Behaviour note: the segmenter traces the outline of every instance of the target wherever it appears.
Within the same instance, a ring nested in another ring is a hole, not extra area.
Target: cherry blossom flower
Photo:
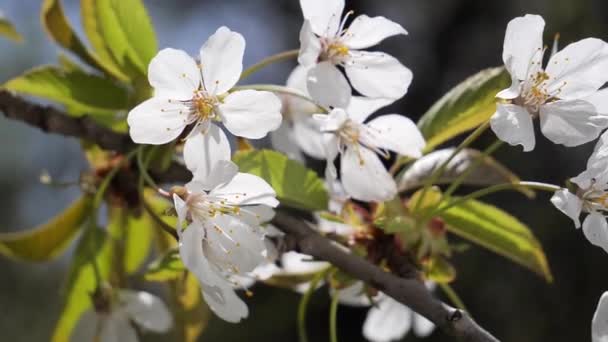
[[[592,321],[592,342],[608,342],[608,291],[603,293],[599,301],[595,312]]]
[[[608,225],[605,216],[608,211],[608,173],[605,169],[593,168],[585,171],[576,177],[570,180],[580,188],[574,194],[565,188],[556,192],[551,199],[554,206],[572,219],[576,228],[581,228],[580,216],[583,211],[588,213],[582,225],[584,235],[592,244],[602,248],[608,253]]]
[[[160,298],[146,292],[121,289],[117,291],[115,300],[110,299],[107,307],[87,311],[82,315],[71,336],[71,341],[78,342],[89,342],[93,341],[106,342],[138,342],[137,333],[131,322],[135,323],[139,327],[144,330],[160,333],[169,331],[173,324],[171,314]]]
[[[200,64],[183,51],[169,48],[161,50],[150,62],[148,73],[149,81],[155,92],[152,98],[143,102],[130,111],[127,119],[130,129],[130,135],[134,142],[144,144],[164,144],[177,138],[187,126],[194,125],[190,137],[199,132],[205,133],[214,125],[213,121],[221,121],[229,131],[235,135],[253,139],[263,138],[269,132],[279,127],[281,122],[280,101],[275,95],[269,92],[252,90],[231,91],[241,75],[245,41],[241,35],[221,26],[200,49]]]
[[[308,89],[313,98],[322,105],[345,108],[348,104],[351,96],[350,84],[336,66],[342,66],[353,87],[366,97],[398,99],[405,95],[412,79],[412,73],[395,58],[383,52],[360,51],[375,45],[386,38],[396,35],[407,34],[406,30],[400,25],[380,16],[371,18],[366,15],[356,17],[348,29],[344,27],[347,19],[352,12],[348,12],[340,22],[340,18],[344,8],[344,0],[299,0],[305,21],[300,33],[300,51],[298,60],[301,65],[312,68],[308,71]]]
[[[333,162],[337,155],[341,154],[341,181],[346,193],[353,198],[364,201],[385,201],[394,197],[397,192],[396,183],[385,168],[377,154],[388,157],[391,150],[401,155],[417,158],[422,155],[422,150],[426,143],[421,133],[411,120],[403,116],[396,114],[383,115],[365,123],[363,122],[377,109],[387,104],[384,99],[354,98],[347,110],[335,108],[328,115],[320,114],[315,114],[315,119],[319,120],[321,129],[324,134],[324,146],[327,162],[326,176],[330,181],[338,176]]]
[[[275,192],[264,180],[256,176],[244,173],[239,173],[235,164],[225,160],[218,160],[209,173],[204,167],[197,169],[191,182],[181,189],[175,189],[173,198],[180,225],[178,229],[180,237],[180,254],[185,266],[196,275],[200,282],[204,298],[212,310],[221,318],[230,322],[237,322],[248,316],[248,309],[244,302],[235,294],[234,287],[240,285],[231,282],[231,276],[244,276],[265,262],[266,250],[262,223],[270,220],[274,214],[272,208],[278,205]],[[182,232],[182,226],[187,221],[191,223]]]
[[[551,56],[545,68],[542,67],[544,51],[542,37],[545,22],[539,15],[528,15],[511,20],[507,26],[503,51],[503,62],[512,79],[512,86],[498,93],[497,97],[505,102],[497,104],[497,109],[491,120],[491,126],[496,135],[502,140],[512,145],[522,145],[525,152],[533,150],[535,145],[533,119],[539,116],[541,132],[554,143],[569,146],[575,146],[594,140],[608,124],[608,111],[596,101],[605,102],[602,98],[597,96],[597,91],[608,79],[608,49],[605,42],[599,39],[589,38],[573,43]]]
[[[381,292],[372,298],[375,304],[368,312],[366,319],[363,325],[363,334],[365,338],[373,342],[387,342],[401,340],[412,330],[417,337],[427,337],[434,331],[435,325],[429,320],[413,311],[408,307]],[[356,282],[352,285],[339,291],[338,292],[340,303],[352,306],[371,306],[372,304],[368,296],[364,293],[364,284],[361,282]],[[435,287],[435,283],[431,282],[426,282],[426,286],[432,291]]]

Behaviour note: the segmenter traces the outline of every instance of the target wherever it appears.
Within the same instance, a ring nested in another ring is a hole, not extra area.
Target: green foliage
[[[552,282],[552,276],[544,253],[541,245],[527,226],[514,217],[498,208],[475,200],[470,200],[462,204],[455,206],[439,214],[446,222],[449,231],[463,238],[478,244],[527,268],[545,278],[548,282]]]
[[[314,171],[308,169],[299,163],[290,159],[282,153],[269,150],[257,150],[253,151],[248,151],[238,152],[234,155],[233,160],[239,167],[240,172],[249,173],[259,176],[268,182],[276,192],[277,196],[283,205],[308,210],[326,210],[328,202],[328,195],[323,182]]]
[[[147,271],[144,276],[145,279],[149,281],[158,281],[162,282],[171,280],[175,280],[183,276],[185,269],[180,257],[179,251],[176,249],[172,249],[151,263],[148,267]]]
[[[23,37],[18,33],[12,23],[0,13],[0,36],[7,38],[16,42],[21,42],[23,41]]]
[[[497,67],[483,70],[467,79],[452,89],[440,99],[423,115],[417,124],[427,141],[426,151],[431,150],[438,145],[462,133],[473,129],[489,119],[495,111],[496,105],[495,95],[501,90],[508,87],[510,83],[510,77],[503,67]]]
[[[116,249],[118,258],[114,264],[118,270],[127,274],[132,274],[139,270],[147,258],[151,250],[153,234],[154,223],[150,217],[145,214],[135,217],[133,210],[124,207],[116,206],[110,206],[108,217],[109,221],[109,225],[108,230],[116,243]]]
[[[65,250],[78,231],[89,212],[91,201],[90,196],[83,196],[72,204],[62,212],[44,224],[32,229],[23,232],[7,233],[0,234],[0,254],[16,259],[33,262],[42,262],[50,260],[59,255]]]
[[[65,70],[51,66],[42,66],[31,70],[6,82],[3,87],[9,90],[40,97],[60,103],[66,106],[70,114],[77,116],[88,114],[101,121],[107,122],[113,119],[117,111],[127,109],[128,99],[127,90],[108,79],[83,72],[77,69]]]
[[[449,283],[453,281],[456,277],[456,270],[452,264],[442,256],[436,255],[427,261],[424,265],[424,271],[426,279],[427,279],[440,284]]]

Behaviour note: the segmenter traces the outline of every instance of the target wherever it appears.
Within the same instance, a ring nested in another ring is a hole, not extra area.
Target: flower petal
[[[323,142],[323,134],[320,130],[319,123],[311,116],[305,118],[294,120],[291,134],[293,139],[295,140],[300,149],[310,156],[317,159],[325,159],[325,148]]]
[[[248,90],[244,90],[231,93],[225,98],[224,103],[219,106],[221,118],[225,126],[232,134],[251,139],[259,139],[265,137],[269,132],[277,129],[280,125],[282,120],[281,109],[281,102],[277,96],[272,93],[264,91]]]
[[[535,145],[535,141],[534,130],[531,116],[525,108],[516,105],[506,104],[497,104],[497,110],[491,118],[491,127],[498,138],[514,146],[519,144],[522,145],[525,152],[533,150]]]
[[[225,321],[232,323],[238,323],[243,319],[248,317],[248,308],[241,298],[239,298],[235,291],[227,281],[212,285],[203,283],[201,286],[203,295],[205,301],[216,315]]]
[[[370,306],[371,304],[369,298],[364,291],[365,289],[364,282],[358,281],[347,287],[338,290],[339,300],[341,304],[345,304],[350,306],[361,307]]]
[[[135,330],[125,313],[115,311],[106,317],[99,332],[99,342],[137,342],[139,341]]]
[[[162,98],[154,97],[145,101],[134,108],[130,111],[127,118],[127,122],[129,126],[129,133],[131,138],[135,143],[142,144],[149,144],[158,145],[167,143],[177,138],[188,124],[187,119],[189,109],[180,102]]]
[[[166,98],[170,98],[178,100],[188,100],[192,98],[193,94],[199,87],[201,83],[201,71],[198,67],[195,60],[183,51],[170,48],[167,48],[160,51],[150,62],[148,69],[148,76],[150,84],[154,89],[156,97]]]
[[[351,89],[345,76],[334,65],[329,62],[322,62],[309,69],[307,81],[307,89],[312,99],[322,106],[327,107],[346,108],[351,98]]]
[[[327,268],[331,265],[327,262],[319,261],[313,261],[312,256],[295,252],[294,251],[290,251],[285,253],[281,257],[281,265],[285,272],[292,274],[298,274],[315,273]]]
[[[119,290],[119,300],[124,303],[124,310],[128,313],[130,318],[134,321],[141,327],[147,330],[160,333],[168,331],[173,326],[173,320],[171,314],[163,301],[159,298],[147,292],[141,291]]]
[[[304,161],[304,156],[303,156],[299,146],[296,142],[294,134],[293,129],[286,120],[283,120],[280,127],[276,130],[270,133],[270,138],[272,147],[288,156],[291,159],[299,161],[303,163]]]
[[[402,97],[406,94],[413,77],[412,72],[395,58],[385,53],[379,52],[356,51],[351,53],[352,57],[344,66],[347,75],[353,87],[363,95],[368,97],[398,99]]]
[[[379,43],[383,40],[392,36],[401,34],[406,35],[407,31],[400,25],[382,16],[372,17],[365,15],[360,15],[356,18],[355,18],[349,27],[343,41],[344,44],[351,49],[362,49],[370,47]]]
[[[179,242],[179,246],[180,256],[184,266],[198,278],[200,282],[205,282],[206,280],[211,278],[210,274],[213,273],[207,260],[203,252],[202,243],[205,233],[203,226],[197,223],[191,223],[183,232]]]
[[[396,184],[376,154],[363,146],[348,146],[341,157],[341,178],[345,191],[353,198],[363,201],[372,202],[383,202],[391,199],[396,195],[397,191]]]
[[[315,64],[321,52],[321,42],[319,38],[313,33],[310,21],[305,20],[299,34],[300,47],[298,57],[298,61],[300,65],[306,67],[311,66]]]
[[[353,96],[346,110],[350,119],[358,123],[362,123],[371,115],[381,108],[389,105],[395,101],[394,99],[384,98],[371,98],[360,96]]]
[[[601,135],[597,142],[593,152],[589,159],[587,163],[588,168],[596,167],[600,167],[608,169],[608,131]]]
[[[608,339],[608,291],[603,293],[599,301],[595,312],[592,321],[592,342],[606,342]]]
[[[562,144],[569,147],[577,146],[596,139],[599,135],[608,125],[608,116],[598,114],[595,107],[589,102],[582,100],[571,100],[569,101],[556,101],[541,106],[540,111],[540,120],[541,130],[548,139],[557,144]]]
[[[585,236],[593,245],[598,246],[608,253],[608,224],[605,217],[601,213],[595,212],[591,212],[585,219],[583,223],[583,231]]]
[[[217,162],[223,160],[228,162],[231,158],[231,148],[226,134],[216,125],[210,124],[206,133],[198,133],[186,140],[184,147],[184,161],[187,167],[191,172],[196,173],[198,178],[205,179],[211,174],[213,168]]]
[[[337,33],[340,23],[341,15],[344,9],[344,0],[300,0],[300,4],[302,9],[304,19],[310,21],[313,32],[320,36],[327,37],[333,37]]]
[[[373,133],[373,139],[376,147],[387,149],[396,152],[401,155],[416,158],[422,157],[422,151],[426,144],[425,140],[415,123],[408,118],[397,114],[391,114],[378,117],[369,122],[367,126],[371,128]]]
[[[530,64],[542,61],[543,40],[542,39],[545,22],[541,16],[528,14],[522,17],[518,17],[510,21],[507,26],[503,48],[503,53],[502,58],[510,74],[520,81],[528,79]]]
[[[366,319],[363,325],[363,335],[369,340],[373,342],[388,342],[402,339],[410,330],[412,323],[412,312],[409,308],[389,297],[385,296],[377,305],[372,307],[368,312]]]
[[[96,313],[93,308],[91,308],[83,313],[80,317],[73,330],[70,336],[69,341],[73,342],[88,341],[94,341],[98,325],[102,323],[102,319]]]
[[[578,99],[592,94],[600,88],[608,79],[608,48],[605,42],[599,39],[593,38],[588,38],[568,45],[562,50],[555,54],[549,61],[547,65],[546,72],[550,78],[547,82],[547,91],[551,94],[561,99],[568,100]]]
[[[193,179],[190,183],[186,184],[186,188],[192,192],[196,193],[200,193],[203,191],[208,191],[221,185],[229,183],[238,173],[238,166],[230,160],[219,160],[213,165],[213,169],[208,174],[196,172],[193,175]]]
[[[583,100],[588,102],[592,104],[595,108],[597,113],[604,115],[608,115],[608,88],[604,88],[591,94],[583,99]]]
[[[561,189],[563,190],[556,191],[551,198],[551,202],[556,208],[569,217],[574,221],[576,228],[580,228],[581,224],[579,219],[582,209],[583,202],[581,201],[579,197],[574,194],[570,193],[567,189]]]
[[[200,50],[200,55],[202,72],[205,89],[213,94],[219,95],[225,93],[233,87],[238,81],[241,75],[243,57],[246,43],[242,35],[232,31],[223,25],[207,40]]]
[[[176,230],[177,230],[178,234],[181,234],[184,222],[186,222],[187,213],[188,209],[186,202],[182,199],[177,194],[173,194],[174,206],[178,219]]]
[[[418,337],[422,338],[427,337],[432,334],[436,327],[435,324],[423,316],[413,312],[413,326],[412,324],[414,334]]]
[[[213,189],[210,194],[224,198],[230,203],[244,205],[262,204],[272,207],[276,207],[279,203],[276,199],[276,194],[273,188],[263,179],[255,175],[238,172],[231,181]]]

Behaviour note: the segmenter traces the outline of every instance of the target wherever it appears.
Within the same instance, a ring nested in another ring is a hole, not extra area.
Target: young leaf
[[[105,60],[110,60],[119,66],[121,70],[133,77],[140,75],[146,75],[149,62],[156,53],[158,48],[155,34],[149,17],[141,0],[100,0],[94,1],[82,0],[82,13],[85,30],[96,52]]]
[[[314,171],[308,169],[299,163],[290,159],[282,153],[269,150],[255,150],[249,151],[237,152],[233,158],[234,162],[238,165],[241,172],[251,173],[265,179],[273,188],[276,192],[278,199],[285,205],[308,210],[326,210],[328,202],[328,195],[323,182]]]
[[[23,41],[23,37],[18,33],[12,23],[6,18],[2,12],[0,12],[0,36],[7,38],[16,42],[21,42]]]
[[[439,255],[436,255],[425,262],[423,265],[426,279],[430,280],[437,283],[449,283],[453,281],[456,277],[456,270],[452,264],[443,257]]]
[[[117,206],[110,206],[109,211],[109,225],[108,230],[117,243],[116,250],[120,257],[121,264],[120,265],[122,271],[129,275],[135,273],[143,264],[147,258],[151,248],[154,223],[147,214],[143,214],[138,217],[134,217],[132,211],[125,207]]]
[[[453,154],[454,148],[448,148],[435,151],[428,154],[413,162],[410,167],[401,174],[398,178],[398,187],[399,191],[406,191],[422,186],[428,177]],[[514,173],[490,156],[486,156],[478,167],[465,178],[463,184],[476,185],[491,185],[509,182],[516,183],[521,181]],[[468,167],[481,157],[481,152],[477,150],[468,148],[463,150],[454,157],[448,164],[442,175],[436,183],[443,184],[449,183],[466,171]],[[531,190],[522,188],[522,192],[529,196],[534,195]]]
[[[476,200],[470,200],[462,204],[451,208],[440,214],[447,225],[449,231],[463,238],[480,245],[521,265],[544,277],[549,282],[553,281],[547,260],[539,241],[535,238],[530,229],[516,218],[496,207]]]
[[[175,280],[183,276],[185,269],[180,257],[179,252],[176,248],[170,250],[150,264],[147,271],[144,276],[145,279],[149,281],[158,281],[162,282],[171,280]]]
[[[89,212],[91,201],[90,196],[83,196],[72,204],[62,212],[44,224],[30,230],[22,232],[8,233],[4,233],[0,234],[0,254],[16,259],[33,262],[41,262],[50,260],[59,255],[65,250],[78,231]]]
[[[101,121],[112,121],[117,111],[127,109],[128,94],[126,89],[107,79],[77,70],[65,70],[52,66],[44,66],[32,69],[24,74],[10,80],[4,84],[3,88],[21,93],[37,96],[63,104],[73,116],[80,116],[84,114],[88,114]]]
[[[436,146],[460,134],[476,127],[489,119],[496,110],[496,94],[501,90],[508,87],[511,81],[509,74],[501,67],[483,70],[467,79],[452,89],[439,100],[423,115],[417,124],[427,141],[426,151],[430,151]]]

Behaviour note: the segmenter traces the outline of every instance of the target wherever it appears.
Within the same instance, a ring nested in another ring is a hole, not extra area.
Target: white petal
[[[300,0],[300,4],[302,9],[304,19],[310,21],[313,30],[317,35],[327,37],[332,37],[337,33],[340,23],[341,15],[344,9],[344,0]]]
[[[188,100],[199,87],[201,83],[201,72],[196,63],[196,61],[185,52],[181,50],[167,48],[160,51],[150,62],[148,69],[148,76],[150,84],[154,89],[156,97],[169,98],[180,100]]]
[[[371,98],[360,96],[353,96],[346,110],[350,119],[358,123],[362,123],[371,115],[381,108],[389,105],[395,101],[394,99],[384,98]]]
[[[304,163],[304,157],[301,152],[299,147],[295,140],[293,129],[285,119],[277,130],[270,132],[270,138],[272,147],[281,152],[285,154],[291,159]]]
[[[592,104],[595,108],[597,113],[604,115],[608,115],[608,88],[604,88],[604,89],[597,91],[586,97],[582,99]]]
[[[522,145],[525,152],[533,150],[535,146],[535,141],[534,130],[531,116],[525,108],[516,105],[504,104],[498,104],[496,113],[491,117],[491,127],[498,138],[514,146],[519,144]]]
[[[187,119],[189,109],[178,101],[154,97],[145,101],[134,108],[130,111],[127,118],[127,122],[129,126],[129,133],[131,138],[135,143],[142,144],[151,144],[158,145],[167,143],[177,138],[188,124]]]
[[[178,234],[182,234],[181,233],[183,226],[183,225],[186,220],[188,208],[186,202],[182,199],[176,194],[173,194],[174,205],[178,219],[176,230],[177,230]]]
[[[297,65],[292,71],[288,77],[286,83],[287,87],[292,88],[290,89],[296,90],[303,95],[308,96],[307,85],[307,75],[310,68],[301,65]],[[308,101],[305,102],[309,103]]]
[[[608,173],[605,172],[605,168],[601,167],[588,167],[585,171],[581,172],[578,176],[571,178],[570,181],[578,185],[582,189],[588,189],[592,187],[597,188],[603,188],[603,185],[608,181],[607,179]]]
[[[341,178],[345,191],[353,198],[363,201],[383,202],[391,199],[396,195],[397,191],[395,182],[387,171],[379,158],[375,153],[364,147],[359,145],[358,147],[347,147],[341,159]]]
[[[388,342],[401,339],[409,332],[412,322],[412,311],[402,304],[387,296],[386,296],[375,306],[370,309],[363,326],[363,335],[369,340],[373,342]]]
[[[595,167],[595,166],[602,167],[608,169],[608,131],[601,135],[597,142],[593,152],[589,159],[587,164],[588,168]]]
[[[96,332],[99,324],[101,324],[102,319],[98,315],[92,307],[86,311],[81,315],[72,332],[69,341],[73,342],[90,341],[94,341]]]
[[[435,329],[436,325],[423,316],[413,312],[413,331],[416,336],[422,338],[427,337],[432,334]]]
[[[551,58],[547,64],[546,71],[550,78],[547,82],[547,91],[551,94],[561,99],[578,99],[592,94],[600,88],[608,79],[608,49],[605,42],[599,39],[593,38],[587,38],[574,43],[570,44]]]
[[[318,261],[313,261],[312,257],[308,255],[290,251],[291,252],[284,253],[281,257],[281,265],[285,272],[293,274],[298,274],[315,273],[327,268],[330,264],[326,262]]]
[[[563,189],[555,192],[551,199],[552,204],[559,210],[563,213],[569,217],[574,221],[576,228],[580,228],[581,224],[579,219],[582,209],[583,202],[575,195],[571,193],[566,189]]]
[[[323,134],[323,140],[326,156],[326,163],[325,178],[329,181],[333,181],[337,179],[337,171],[334,162],[339,152],[339,140],[337,136],[333,133]]]
[[[384,115],[374,119],[367,124],[374,132],[375,146],[396,152],[401,155],[416,158],[422,157],[422,151],[426,144],[424,138],[414,122],[403,116],[396,114]]]
[[[511,55],[508,60],[504,63],[506,68],[510,73],[511,77],[511,84],[510,88],[506,88],[496,94],[496,98],[506,99],[508,100],[517,98],[520,94],[521,88],[520,90],[521,83],[516,74],[510,71],[514,68],[513,63],[514,58]]]
[[[248,316],[248,307],[237,295],[235,291],[228,282],[224,282],[215,285],[201,284],[203,296],[206,302],[215,314],[220,318],[231,323],[237,323]]]
[[[108,315],[103,323],[103,327],[100,329],[99,342],[138,342],[137,334],[134,328],[131,324],[128,317],[123,312],[114,312]]]
[[[592,321],[592,342],[608,342],[608,291],[603,293],[599,301],[595,312]]]
[[[315,64],[317,61],[321,51],[321,42],[319,38],[313,33],[310,21],[305,20],[299,34],[300,46],[298,57],[298,61],[301,66],[305,66],[307,67]]]
[[[363,95],[368,97],[398,99],[402,97],[406,94],[413,77],[412,72],[395,58],[385,53],[380,52],[352,51],[352,56],[345,66],[345,71],[353,87]]]
[[[230,203],[244,205],[262,204],[272,207],[276,207],[279,203],[276,199],[276,194],[273,188],[263,179],[255,175],[244,173],[237,173],[231,181],[212,190],[210,194],[224,198]]]
[[[364,283],[359,280],[351,285],[342,289],[338,290],[339,300],[341,304],[345,304],[351,306],[358,306],[362,307],[371,305],[370,301],[368,297],[364,292],[365,288]]]
[[[193,174],[193,180],[185,186],[192,192],[199,193],[203,190],[207,191],[215,188],[223,184],[229,183],[238,173],[238,166],[229,160],[218,160],[209,174],[199,173],[198,171]]]
[[[187,139],[184,146],[184,160],[187,167],[192,173],[197,173],[198,177],[204,179],[208,177],[216,163],[221,160],[228,161],[231,159],[231,148],[226,134],[216,125],[210,124],[206,133],[202,133],[196,134]]]
[[[245,40],[241,34],[232,31],[226,27],[222,26],[209,38],[201,48],[200,53],[203,81],[206,89],[213,94],[224,94],[236,84],[241,76],[243,55],[245,48]]]
[[[583,223],[583,232],[586,237],[593,245],[598,246],[608,253],[608,224],[605,217],[601,214],[597,212],[591,212],[585,219]]]
[[[280,99],[272,93],[264,91],[248,90],[244,90],[231,93],[225,98],[224,103],[219,106],[222,121],[226,127],[232,134],[250,139],[259,139],[265,137],[269,132],[277,129],[280,125],[282,120]]]
[[[351,98],[351,89],[345,76],[334,65],[329,62],[322,62],[310,69],[308,73],[307,84],[307,89],[312,99],[322,106],[327,107],[346,108]]]
[[[599,135],[608,125],[608,116],[598,114],[594,106],[590,103],[583,100],[572,100],[568,101],[558,101],[549,103],[540,107],[540,118],[541,130],[546,137],[556,144],[562,144],[569,147],[577,146],[596,139]]]
[[[380,16],[370,18],[368,15],[360,15],[356,18],[355,18],[349,27],[343,41],[344,44],[351,49],[361,49],[370,47],[379,43],[383,40],[392,36],[401,34],[406,35],[407,31],[400,25],[384,17]]]
[[[349,118],[345,110],[339,108],[335,108],[327,114],[317,114],[312,117],[318,122],[320,130],[323,132],[333,132],[341,128],[344,124]]]
[[[203,226],[197,223],[191,223],[188,227],[182,234],[179,244],[180,257],[185,267],[196,276],[200,283],[211,283],[212,280],[217,280],[217,277],[211,268],[207,259],[203,252],[202,243],[205,233]]]
[[[292,137],[300,148],[308,155],[317,159],[325,159],[325,150],[323,142],[323,134],[320,130],[319,123],[311,116],[293,121]]]
[[[339,236],[350,237],[354,236],[357,230],[349,225],[342,223],[337,222],[324,219],[319,215],[315,213],[314,215],[318,222],[317,227],[319,231],[326,234],[329,233],[334,234]]]
[[[503,48],[503,61],[512,75],[516,76],[517,79],[522,81],[527,79],[529,75],[529,68],[532,62],[541,61],[543,44],[542,37],[545,24],[543,18],[537,15],[528,15],[522,17],[518,17],[510,21],[507,26]]]
[[[161,299],[147,292],[126,290],[121,290],[119,293],[119,298],[124,304],[124,309],[129,315],[138,325],[146,330],[162,333],[167,331],[172,327],[173,323],[172,317],[167,307]]]

